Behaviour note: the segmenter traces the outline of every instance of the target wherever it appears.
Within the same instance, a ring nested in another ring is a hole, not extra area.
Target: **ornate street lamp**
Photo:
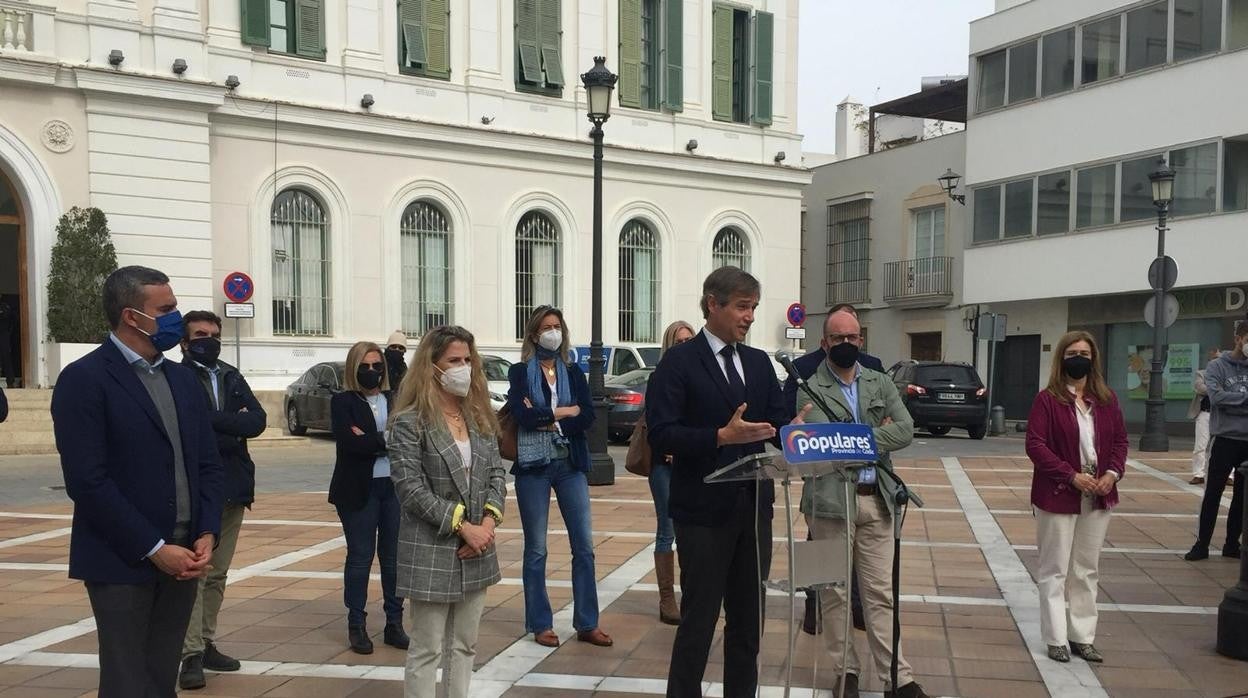
[[[1153,200],[1158,212],[1157,235],[1157,258],[1154,263],[1158,271],[1154,283],[1153,344],[1148,396],[1146,403],[1145,427],[1138,446],[1141,451],[1164,452],[1169,450],[1169,442],[1165,427],[1163,371],[1167,350],[1166,344],[1165,309],[1166,280],[1165,237],[1168,210],[1173,198],[1173,186],[1176,174],[1164,159],[1159,159],[1157,169],[1149,175],[1153,194]]]
[[[945,191],[949,198],[965,206],[965,195],[957,194],[954,193],[961,179],[961,175],[953,172],[951,168],[947,168],[946,173],[938,178],[941,188]]]
[[[603,234],[602,229],[603,206],[602,202],[603,124],[609,119],[612,94],[618,77],[605,67],[605,57],[594,57],[594,66],[581,76],[587,97],[588,118],[593,126],[589,134],[593,142],[593,238],[591,336],[589,365],[590,369],[589,380],[596,418],[589,439],[591,465],[588,480],[591,485],[614,483],[614,463],[607,451],[608,419],[608,404],[604,387],[605,361],[602,339]]]

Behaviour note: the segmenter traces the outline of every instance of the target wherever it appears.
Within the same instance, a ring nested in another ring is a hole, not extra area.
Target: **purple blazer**
[[[1080,469],[1079,432],[1074,402],[1061,402],[1045,389],[1036,396],[1029,415],[1026,442],[1026,451],[1034,466],[1030,503],[1043,511],[1060,514],[1080,514],[1082,493],[1071,483]],[[1111,391],[1111,400],[1103,405],[1091,400],[1094,428],[1094,436],[1098,478],[1109,470],[1115,471],[1120,479],[1124,475],[1128,444],[1124,420],[1116,398]],[[1110,509],[1119,502],[1116,484],[1105,497],[1096,497],[1096,508]]]

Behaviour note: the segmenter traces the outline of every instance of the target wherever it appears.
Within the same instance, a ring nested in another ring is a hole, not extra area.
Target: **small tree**
[[[109,330],[102,304],[102,287],[105,280],[117,267],[115,249],[111,241],[105,214],[97,208],[74,207],[60,218],[57,228],[57,240],[52,251],[50,274],[47,286],[48,300],[48,333],[50,341],[62,343],[92,343],[101,341]]]

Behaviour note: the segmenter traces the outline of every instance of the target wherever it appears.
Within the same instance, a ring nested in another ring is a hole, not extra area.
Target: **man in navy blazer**
[[[756,488],[754,481],[706,484],[703,477],[747,455],[759,453],[789,419],[769,356],[742,343],[752,324],[761,289],[756,278],[737,267],[720,267],[704,281],[701,305],[706,325],[691,341],[669,348],[650,379],[645,403],[650,442],[655,450],[673,457],[669,509],[675,528],[682,589],[680,624],[673,644],[666,695],[684,698],[701,695],[703,674],[722,605],[726,617],[723,678],[725,698],[754,696],[758,678],[756,665],[760,642],[763,586],[770,569],[773,487],[769,484]]]
[[[821,347],[794,360],[793,365],[803,380],[809,380],[827,358],[826,351]],[[802,629],[811,635],[819,633],[817,592],[807,590]],[[860,630],[865,630],[865,621],[859,593],[859,586],[856,582],[852,585],[851,604],[854,627]],[[789,375],[783,386],[784,403],[788,409],[790,418],[795,417],[796,401],[798,387],[795,378]],[[864,352],[860,352],[858,362],[863,368],[884,372],[884,368],[880,359]],[[841,311],[846,311],[858,319],[858,314],[853,304],[841,303],[830,307],[827,317]]]
[[[176,346],[182,335],[182,320],[167,276],[157,270],[134,266],[116,270],[103,284],[103,306],[112,331],[100,347],[61,371],[50,408],[67,491],[74,504],[68,576],[84,581],[96,621],[99,646],[99,698],[174,697],[183,637],[197,592],[197,579],[206,572],[219,530],[223,476],[211,423],[207,397],[191,370],[163,358],[161,352]]]

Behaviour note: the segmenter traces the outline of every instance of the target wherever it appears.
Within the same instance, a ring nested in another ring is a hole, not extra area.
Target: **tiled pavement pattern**
[[[1025,698],[1033,696],[1233,696],[1248,693],[1248,664],[1222,658],[1213,651],[1217,605],[1239,566],[1217,556],[1196,565],[1180,559],[1192,540],[1199,490],[1186,485],[1184,453],[1140,458],[1121,485],[1122,501],[1111,526],[1102,563],[1099,644],[1108,661],[1101,667],[1050,663],[1040,646],[1033,573],[1037,557],[1028,499],[1030,464],[1020,457],[899,459],[902,475],[924,495],[928,508],[909,512],[903,554],[903,648],[929,693],[947,696]],[[210,674],[208,688],[189,695],[314,698],[401,696],[403,654],[378,642],[376,654],[365,657],[348,652],[339,572],[344,554],[337,521],[322,492],[261,495],[245,526],[220,621],[218,644],[246,662],[237,674]],[[553,651],[538,647],[523,632],[523,601],[519,584],[521,539],[513,508],[498,537],[505,581],[491,589],[482,625],[474,696],[661,695],[674,630],[659,623],[651,553],[653,514],[645,481],[625,475],[614,486],[591,489],[603,626],[617,641],[609,650],[572,641],[569,609],[556,616],[556,629],[569,641]],[[91,696],[96,679],[96,640],[82,584],[66,578],[69,504],[0,511],[0,696]],[[769,600],[761,673],[764,695],[781,695],[788,599],[774,595]],[[795,686],[810,686],[817,664],[820,687],[832,683],[820,642],[798,632]],[[549,546],[550,595],[556,610],[570,603],[570,554],[557,533]],[[706,680],[717,682],[723,670],[718,636]],[[379,587],[371,589],[374,634],[380,636]],[[780,576],[785,565],[784,546],[777,540],[772,576]],[[880,691],[879,678],[864,675],[864,690]],[[711,683],[707,695],[720,695],[723,687]]]

